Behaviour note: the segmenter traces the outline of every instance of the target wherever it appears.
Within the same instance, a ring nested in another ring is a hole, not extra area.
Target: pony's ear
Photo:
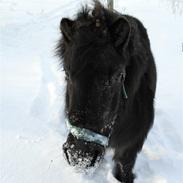
[[[73,24],[74,26],[74,21],[71,20],[67,18],[63,18],[60,23],[60,29],[63,35],[67,42],[68,40],[68,42],[72,41],[72,36],[74,31],[74,27]]]
[[[120,47],[124,48],[128,45],[130,37],[131,32],[131,28],[129,23],[127,19],[123,17],[118,18],[115,22],[114,20],[114,22],[110,27],[111,36],[114,43],[115,47]]]

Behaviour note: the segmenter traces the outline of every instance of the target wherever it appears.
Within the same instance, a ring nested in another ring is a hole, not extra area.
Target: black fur
[[[115,152],[114,156],[115,166],[113,171],[114,175],[119,181],[127,183],[133,183],[134,177],[132,170],[134,166],[137,154],[141,149],[149,131],[153,123],[154,113],[154,107],[153,107],[156,85],[156,70],[154,60],[151,52],[149,39],[146,30],[140,21],[133,17],[110,11],[102,6],[99,2],[96,2],[92,11],[87,8],[82,9],[74,20],[63,18],[60,25],[62,36],[57,47],[57,55],[61,58],[66,75],[67,88],[66,91],[66,113],[73,125],[89,129],[107,136],[111,135],[109,146],[113,148]],[[105,148],[94,143],[85,142],[76,138],[69,134],[67,141],[63,147],[64,151],[69,163],[75,166],[81,163],[87,157],[89,161],[83,166],[85,168],[92,166],[104,156]],[[124,98],[122,86],[123,79],[122,74],[125,70],[126,74],[124,83],[128,97],[128,99]]]

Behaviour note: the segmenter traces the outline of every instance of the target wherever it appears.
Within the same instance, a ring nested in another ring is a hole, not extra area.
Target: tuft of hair
[[[86,4],[84,7],[83,5],[81,9],[77,14],[77,18],[83,18],[81,17],[86,18],[87,18],[89,14],[90,10],[88,6]]]
[[[94,5],[92,6],[94,7],[93,10],[92,15],[96,17],[100,16],[101,14],[102,11],[103,13],[104,7],[98,0],[93,0]]]

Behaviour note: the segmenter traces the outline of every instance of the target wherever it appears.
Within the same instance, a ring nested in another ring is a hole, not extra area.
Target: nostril
[[[94,166],[96,162],[97,158],[99,154],[99,151],[95,151],[94,154],[94,156],[91,162],[91,166]]]
[[[70,164],[68,153],[68,149],[64,146],[63,147],[64,155],[68,163]]]

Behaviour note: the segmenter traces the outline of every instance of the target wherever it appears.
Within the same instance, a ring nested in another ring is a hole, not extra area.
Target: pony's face
[[[123,19],[119,19],[109,25],[109,23],[106,19],[105,10],[103,7],[95,7],[91,16],[88,11],[83,12],[79,14],[76,20],[62,19],[61,24],[61,29],[63,36],[61,48],[62,53],[64,70],[65,70],[67,86],[66,91],[66,112],[68,119],[72,125],[82,128],[88,129],[108,137],[112,131],[118,109],[122,101],[122,83],[124,78],[125,62],[123,55],[118,52],[119,48],[124,46],[126,38],[128,35],[128,25]],[[85,168],[93,166],[103,158],[105,148],[97,143],[89,142],[76,138],[71,134],[69,134],[66,142],[63,146],[65,156],[69,163],[74,166]]]

